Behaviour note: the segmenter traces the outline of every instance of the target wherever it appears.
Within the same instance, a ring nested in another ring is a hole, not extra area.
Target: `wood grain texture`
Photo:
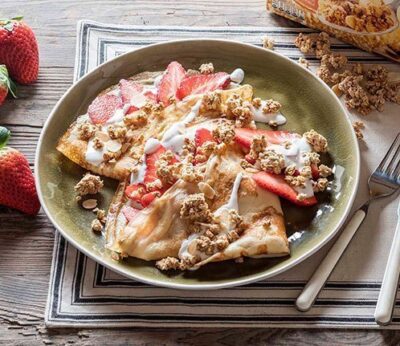
[[[85,345],[212,345],[323,345],[357,344],[368,345],[396,345],[400,343],[400,333],[387,331],[252,329],[117,329],[88,330],[68,329],[46,330],[43,322],[53,243],[53,227],[43,212],[37,218],[29,218],[0,206],[0,345],[80,344]],[[41,67],[38,82],[32,86],[19,88],[19,99],[8,101],[0,110],[0,124],[8,126],[14,132],[10,144],[25,153],[32,165],[37,140],[43,124],[54,105],[71,84],[74,65],[76,21],[84,18],[113,23],[149,25],[197,25],[224,26],[234,25],[275,26],[296,26],[296,24],[266,13],[264,0],[181,0],[171,1],[77,0],[1,0],[0,18],[23,15],[36,32],[40,47]]]

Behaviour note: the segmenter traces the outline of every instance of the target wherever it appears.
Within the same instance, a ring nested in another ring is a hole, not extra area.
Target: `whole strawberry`
[[[1,106],[4,102],[9,92],[11,93],[13,97],[16,97],[15,92],[16,89],[14,84],[9,77],[7,69],[5,65],[0,65],[0,104]]]
[[[2,205],[19,210],[30,215],[35,215],[39,212],[40,206],[35,186],[33,174],[32,173],[27,160],[20,152],[12,148],[5,146],[10,136],[10,131],[3,127],[0,127],[0,205]]]
[[[38,74],[39,64],[38,47],[36,38],[30,27],[22,21],[22,16],[10,19],[0,19],[0,64],[4,64],[7,66],[10,76],[17,82],[23,84],[30,84],[37,80]]]

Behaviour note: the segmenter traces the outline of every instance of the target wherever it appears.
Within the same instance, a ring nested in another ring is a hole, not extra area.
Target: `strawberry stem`
[[[3,127],[0,126],[0,149],[4,147],[7,143],[10,137],[11,133],[7,128]]]
[[[0,86],[3,85],[5,85],[9,91],[11,95],[15,98],[17,97],[16,94],[16,85],[9,77],[8,71],[5,65],[0,65]]]

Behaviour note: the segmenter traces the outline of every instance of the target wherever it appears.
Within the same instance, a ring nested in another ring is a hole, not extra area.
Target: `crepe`
[[[124,121],[120,121],[114,124],[126,128],[127,134],[124,142],[116,140],[107,139],[106,143],[101,150],[94,150],[92,140],[82,140],[79,136],[79,127],[83,124],[91,124],[90,118],[87,114],[81,115],[77,119],[60,139],[56,149],[80,166],[94,173],[102,175],[122,181],[127,178],[143,153],[145,142],[150,138],[161,139],[165,131],[173,124],[177,122],[186,116],[190,110],[203,96],[202,94],[190,96],[167,107],[161,110],[161,112],[151,111],[146,115],[146,124],[137,128],[124,125]],[[228,98],[234,93],[240,95],[243,99],[251,101],[253,95],[252,86],[245,85],[226,90],[221,91],[221,96],[222,108]],[[161,73],[147,72],[131,78],[137,82],[146,85],[153,82],[155,77]],[[103,161],[103,156],[108,147],[120,147],[121,155],[117,158],[108,162]],[[207,118],[213,117],[217,113],[210,111],[205,112],[201,107],[199,117],[195,120],[200,122]],[[107,124],[103,124],[96,132],[96,136],[102,137],[107,136]],[[115,92],[117,85],[105,90],[101,94]],[[88,155],[89,151],[93,154],[95,159],[89,160]],[[141,110],[127,114],[133,117],[141,111]]]
[[[94,173],[117,179],[120,183],[109,208],[105,230],[106,248],[122,257],[130,256],[149,261],[157,260],[156,266],[161,269],[196,269],[207,263],[245,257],[260,257],[284,256],[290,253],[279,197],[259,187],[251,177],[254,172],[242,165],[246,151],[233,140],[236,135],[235,127],[255,126],[252,110],[253,90],[251,86],[229,83],[228,89],[206,94],[190,94],[179,101],[169,101],[170,105],[164,108],[158,104],[148,102],[138,107],[135,99],[128,93],[129,101],[120,108],[112,108],[113,114],[110,118],[102,118],[99,124],[93,124],[93,113],[79,116],[60,139],[57,149],[72,161]],[[140,88],[139,94],[143,90],[158,90],[156,80],[162,72],[146,72],[129,79],[147,87]],[[99,94],[101,100],[117,99],[122,101],[124,92],[121,82]],[[176,164],[180,171],[169,180],[168,166]],[[202,205],[197,211],[186,210],[191,199]],[[110,103],[104,103],[100,109],[104,110]],[[189,168],[186,175],[181,172]],[[209,241],[209,248],[203,247]],[[210,77],[200,76],[204,80]],[[164,163],[164,170],[160,170]]]
[[[208,201],[211,210],[215,211],[219,209],[229,201],[237,174],[243,174],[238,195],[238,212],[248,226],[238,239],[232,242],[225,250],[206,257],[189,268],[195,269],[211,261],[219,261],[243,257],[262,256],[283,256],[289,254],[289,249],[280,202],[278,197],[267,191],[260,189],[251,178],[251,174],[242,169],[239,163],[241,155],[235,147],[222,154],[210,158],[207,164],[204,180],[216,191],[216,197]],[[115,196],[109,212],[106,234],[107,243],[106,247],[125,256],[131,256],[147,260],[157,260],[169,257],[184,259],[184,256],[196,254],[196,247],[191,245],[193,238],[180,214],[182,202],[188,195],[199,193],[199,185],[179,180],[162,196],[154,201],[151,205],[139,212],[132,221],[128,222],[121,210],[125,205],[129,205],[129,201],[123,194],[125,184],[121,183],[118,192]]]

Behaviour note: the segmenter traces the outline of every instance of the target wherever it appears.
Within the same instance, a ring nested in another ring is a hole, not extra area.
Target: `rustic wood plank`
[[[143,345],[148,344],[183,345],[241,345],[246,344],[301,345],[342,344],[395,345],[400,343],[400,333],[388,331],[355,331],[255,329],[118,329],[86,330],[68,329],[46,330],[43,324],[43,317],[46,298],[54,235],[54,228],[42,212],[37,218],[28,218],[17,212],[0,207],[0,345],[82,344]],[[1,0],[0,17],[9,17],[22,13],[37,33],[41,55],[41,67],[38,82],[32,86],[20,87],[18,100],[11,100],[0,108],[0,124],[8,126],[14,132],[10,144],[25,153],[33,164],[35,146],[43,124],[54,105],[71,84],[74,60],[76,23],[78,19],[87,18],[105,22],[141,25],[209,25],[298,26],[296,24],[265,12],[265,0],[195,0],[173,1],[73,0],[53,1],[49,0]]]

